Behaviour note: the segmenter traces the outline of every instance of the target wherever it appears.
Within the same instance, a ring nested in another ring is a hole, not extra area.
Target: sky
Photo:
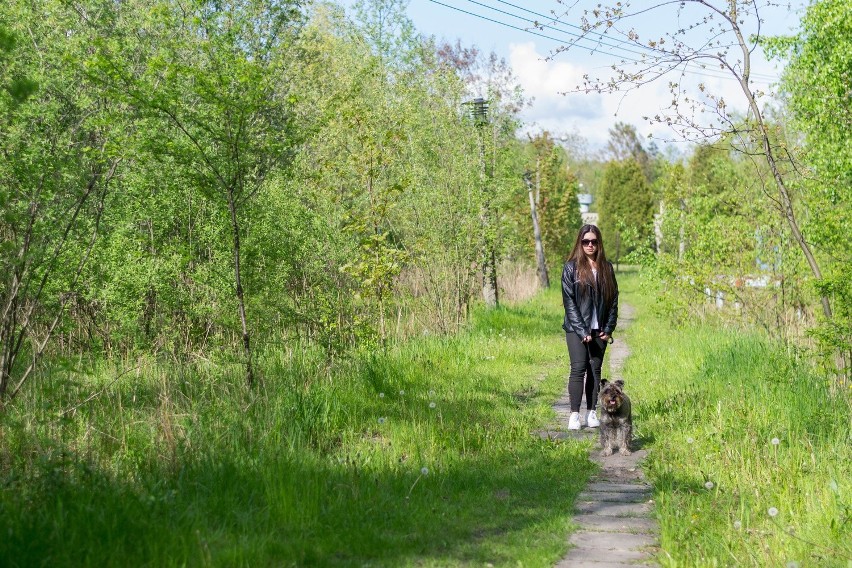
[[[610,95],[577,93],[563,94],[581,84],[584,74],[605,78],[611,75],[610,66],[625,57],[637,59],[638,48],[621,44],[619,35],[612,35],[596,50],[572,48],[568,51],[553,55],[577,30],[584,9],[594,7],[600,0],[409,0],[408,15],[420,33],[453,42],[458,38],[464,46],[476,46],[486,52],[494,51],[510,64],[525,93],[534,102],[520,114],[528,132],[548,130],[557,138],[578,134],[587,140],[591,150],[603,148],[608,137],[608,130],[618,121],[633,124],[642,137],[652,134],[660,147],[677,146],[681,137],[664,125],[649,125],[643,117],[658,114],[671,100],[667,77],[630,92]],[[707,71],[693,66],[695,72],[681,78],[672,75],[671,80],[691,85],[696,94],[698,82],[704,83],[705,91],[723,96],[729,108],[746,111],[745,99],[737,82],[717,70]],[[697,19],[695,14],[681,13],[679,17],[673,4],[668,8],[638,16],[632,24],[642,40],[663,37],[670,31],[686,27]],[[791,7],[763,10],[762,36],[795,33],[805,0],[794,0]],[[754,86],[769,94],[781,71],[780,63],[766,61],[758,50],[752,56]],[[570,5],[572,12],[557,23],[552,22],[552,12],[563,14]],[[650,7],[652,0],[633,0],[634,10]],[[533,21],[549,24],[545,29],[533,29]],[[725,0],[713,0],[715,4],[727,5]],[[705,31],[694,39],[707,37]]]

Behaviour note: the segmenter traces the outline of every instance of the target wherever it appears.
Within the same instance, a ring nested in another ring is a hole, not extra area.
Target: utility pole
[[[496,264],[496,242],[495,227],[492,221],[492,208],[491,190],[487,182],[488,175],[486,170],[485,149],[483,129],[488,123],[488,104],[482,97],[478,97],[463,104],[470,105],[470,114],[479,133],[479,150],[481,191],[484,198],[480,215],[483,234],[483,246],[481,266],[482,270],[482,283],[483,299],[487,307],[493,308],[498,306],[497,271]]]

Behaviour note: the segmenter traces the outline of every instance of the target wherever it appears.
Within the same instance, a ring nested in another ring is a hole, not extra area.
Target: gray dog
[[[612,455],[614,447],[619,447],[619,454],[624,455],[631,455],[629,447],[632,437],[632,417],[630,400],[623,390],[624,381],[620,380],[609,382],[605,379],[601,379],[600,383],[599,404],[601,413],[599,419],[600,443],[603,449],[602,456]]]

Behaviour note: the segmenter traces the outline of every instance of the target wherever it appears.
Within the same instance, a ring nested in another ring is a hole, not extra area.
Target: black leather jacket
[[[593,301],[597,307],[598,320],[601,331],[611,336],[616,327],[618,314],[618,287],[613,274],[613,278],[615,285],[615,294],[610,306],[605,306],[603,298],[598,292],[597,288],[578,282],[576,276],[576,265],[574,261],[567,261],[564,266],[562,276],[562,296],[565,315],[563,325],[566,332],[573,332],[582,338],[591,335],[592,311]],[[613,270],[612,264],[607,261],[607,269]],[[584,285],[588,289],[580,293]]]

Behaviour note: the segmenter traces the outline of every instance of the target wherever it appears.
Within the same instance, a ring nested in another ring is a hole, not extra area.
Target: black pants
[[[596,407],[602,363],[607,343],[598,337],[599,330],[592,330],[593,340],[587,344],[583,343],[581,339],[576,333],[566,332],[566,341],[569,353],[571,368],[569,378],[569,392],[571,412],[579,412],[581,400],[585,385],[585,391],[588,411]]]

